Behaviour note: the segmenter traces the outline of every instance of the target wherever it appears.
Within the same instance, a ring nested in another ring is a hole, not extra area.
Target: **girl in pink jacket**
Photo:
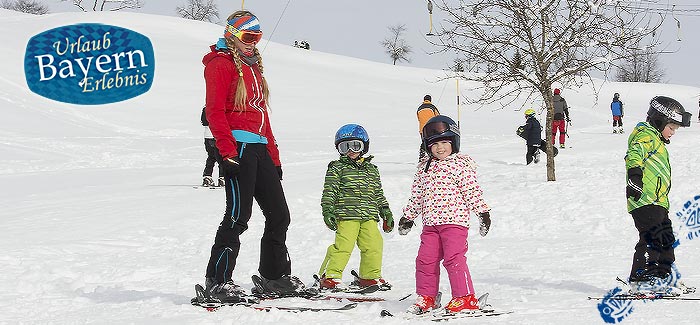
[[[475,295],[465,255],[468,249],[467,239],[470,226],[469,217],[472,212],[478,214],[480,221],[480,235],[485,236],[490,226],[489,206],[483,201],[481,189],[476,178],[476,163],[467,155],[459,153],[459,130],[455,122],[448,117],[440,115],[430,119],[424,127],[422,136],[424,145],[429,156],[419,162],[413,183],[410,198],[399,224],[399,232],[402,236],[408,233],[416,218],[422,217],[423,223],[421,242],[416,260],[416,284],[417,302],[406,311],[415,314],[421,314],[440,307],[439,287],[440,265],[441,259],[448,274],[451,288],[452,298],[445,308],[446,312],[453,313],[478,309],[478,301]]]

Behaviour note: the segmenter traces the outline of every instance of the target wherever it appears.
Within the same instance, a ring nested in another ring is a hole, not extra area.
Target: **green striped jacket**
[[[330,162],[327,169],[321,203],[322,210],[331,212],[340,220],[362,219],[366,220],[373,219],[379,221],[381,208],[389,206],[383,192],[378,168],[370,162],[373,157],[361,158],[355,162],[346,156],[342,156],[337,160]]]
[[[643,191],[638,202],[631,198],[627,198],[627,208],[629,212],[642,206],[649,205],[656,205],[664,207],[668,210],[669,206],[668,196],[671,186],[671,169],[669,161],[669,155],[664,143],[661,139],[661,133],[647,122],[639,122],[630,135],[628,141],[628,149],[625,156],[626,170],[637,167],[641,168],[642,172]]]

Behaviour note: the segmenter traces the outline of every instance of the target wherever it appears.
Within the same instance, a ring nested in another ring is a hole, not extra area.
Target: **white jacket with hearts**
[[[477,214],[490,211],[490,207],[483,201],[482,190],[477,181],[476,172],[476,164],[472,158],[465,154],[455,153],[442,160],[432,158],[426,172],[427,158],[419,162],[414,179],[408,204],[403,208],[403,215],[410,221],[422,216],[424,226],[431,226],[447,224],[455,224],[469,227],[469,218],[471,211]]]

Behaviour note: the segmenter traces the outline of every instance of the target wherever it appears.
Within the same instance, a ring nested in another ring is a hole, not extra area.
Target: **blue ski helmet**
[[[459,152],[460,144],[460,133],[459,128],[455,122],[449,117],[442,115],[434,116],[427,122],[423,128],[422,136],[423,140],[423,145],[427,153],[432,156],[431,152],[429,149],[430,145],[435,142],[442,139],[449,139],[452,143],[452,153],[456,153]]]
[[[357,124],[346,124],[339,128],[337,132],[336,132],[334,144],[337,149],[339,143],[343,141],[350,140],[360,140],[364,143],[364,148],[361,154],[366,154],[369,149],[369,138],[368,134],[365,129],[361,126]]]

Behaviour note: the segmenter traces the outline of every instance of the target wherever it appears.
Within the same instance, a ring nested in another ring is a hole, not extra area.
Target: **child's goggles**
[[[348,153],[350,151],[357,153],[362,152],[364,149],[364,145],[363,141],[359,140],[347,140],[341,142],[337,144],[337,149],[339,153],[344,155]]]
[[[450,130],[450,129],[449,125],[445,122],[434,122],[427,124],[424,126],[423,133],[423,137],[427,139],[437,135],[440,135]]]

